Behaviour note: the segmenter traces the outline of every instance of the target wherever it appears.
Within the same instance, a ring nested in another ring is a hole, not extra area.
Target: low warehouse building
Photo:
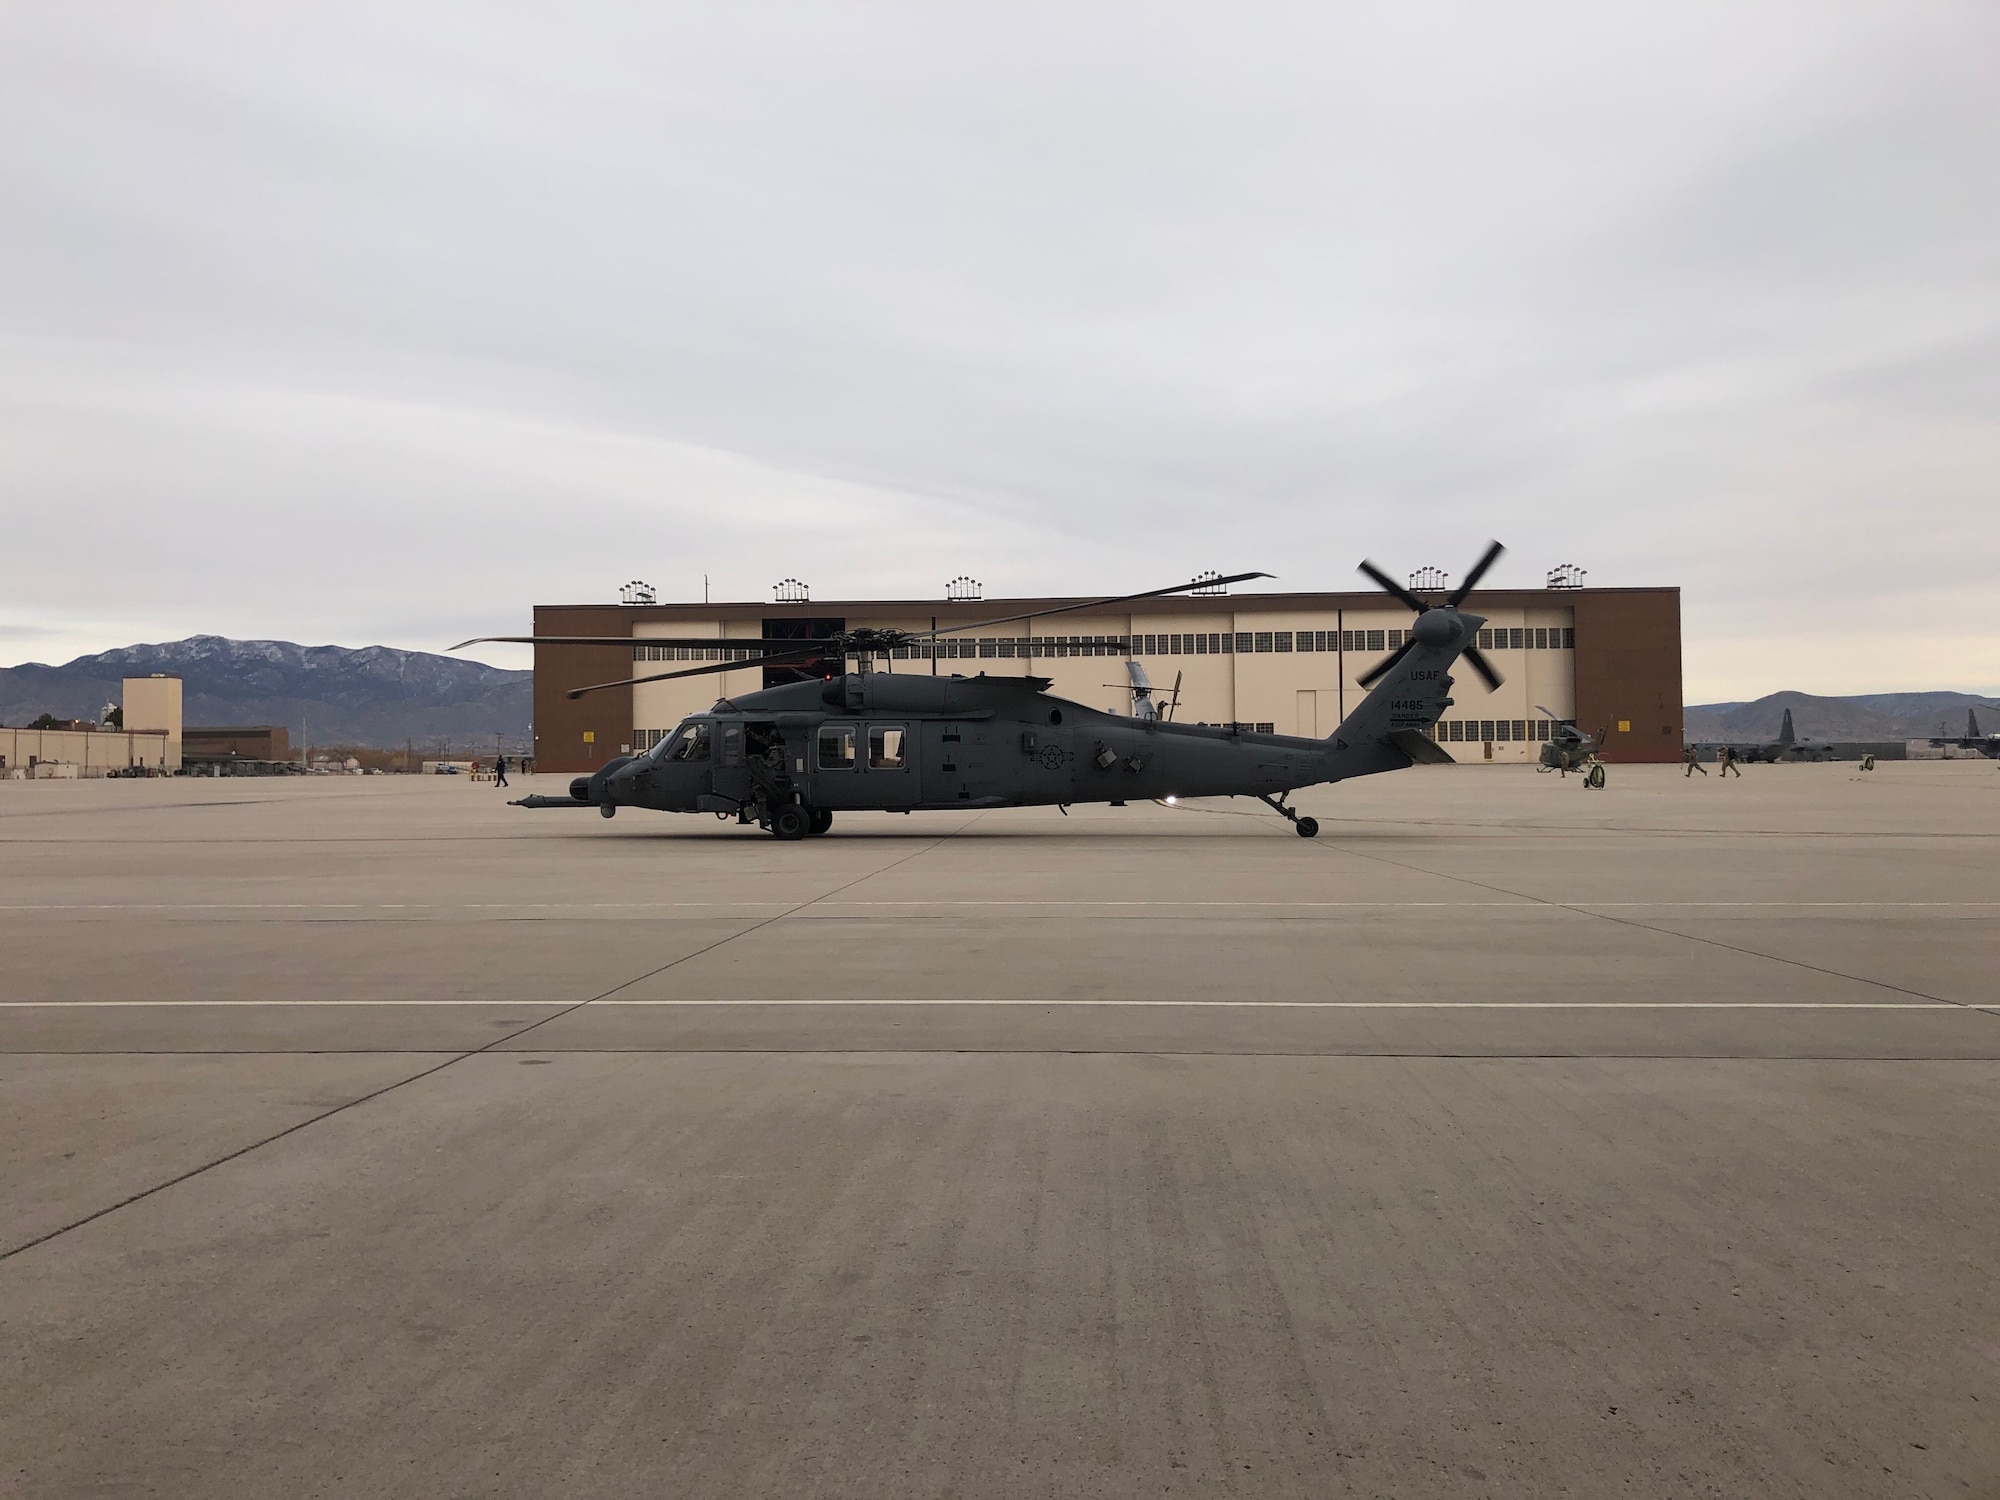
[[[986,628],[886,653],[873,662],[875,671],[1046,676],[1059,696],[1114,712],[1131,711],[1124,660],[1143,663],[1163,704],[1180,683],[1175,719],[1323,738],[1367,693],[1357,680],[1400,643],[1415,617],[1378,592],[1176,596]],[[731,639],[809,638],[861,627],[918,631],[952,628],[1084,602],[1070,598],[812,603],[549,605],[534,609],[535,635],[629,637],[631,645],[545,645],[535,648],[535,759],[543,771],[576,773],[654,744],[686,716],[726,698],[805,677],[833,676],[857,664],[831,656],[795,668],[758,666],[568,697],[574,688],[759,654]],[[1519,763],[1533,760],[1557,718],[1606,735],[1605,759],[1624,763],[1679,760],[1682,742],[1680,601],[1678,588],[1481,590],[1470,605],[1489,619],[1477,642],[1507,680],[1491,694],[1468,667],[1455,673],[1454,704],[1438,727],[1437,739],[1460,761]],[[714,647],[648,646],[647,637],[711,636]]]
[[[96,777],[131,773],[136,769],[163,775],[168,772],[168,737],[163,733],[138,732],[104,727],[78,729],[0,729],[0,775],[10,779],[38,779],[54,777]]]

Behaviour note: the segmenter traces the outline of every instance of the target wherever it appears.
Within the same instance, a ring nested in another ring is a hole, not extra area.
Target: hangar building
[[[1130,712],[1124,659],[1143,663],[1162,701],[1181,678],[1177,720],[1324,737],[1366,694],[1356,680],[1399,643],[1415,617],[1391,598],[1374,592],[1175,596],[978,630],[876,658],[876,671],[1051,677],[1054,694],[1111,712]],[[805,676],[833,675],[854,665],[831,656],[800,668],[760,666],[567,698],[573,687],[749,657],[754,649],[728,645],[731,638],[808,637],[861,627],[929,631],[1082,602],[1068,598],[696,604],[657,603],[536,606],[534,634],[631,637],[628,646],[538,646],[535,651],[534,740],[537,769],[565,773],[589,771],[615,755],[643,750],[714,701]],[[1608,729],[1607,761],[1677,761],[1682,743],[1680,602],[1678,588],[1481,590],[1471,604],[1490,621],[1478,640],[1506,681],[1492,694],[1467,667],[1455,672],[1454,704],[1438,727],[1438,740],[1461,762],[1520,763],[1534,760],[1551,722],[1537,705],[1592,732]],[[715,648],[647,646],[647,636],[712,636]]]

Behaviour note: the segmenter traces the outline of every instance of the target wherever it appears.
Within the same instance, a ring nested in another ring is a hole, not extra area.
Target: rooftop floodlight
[[[1547,575],[1546,586],[1550,589],[1579,589],[1584,586],[1583,580],[1587,574],[1586,570],[1572,563],[1561,563],[1550,569]]]
[[[1196,575],[1197,586],[1188,591],[1195,595],[1222,595],[1226,590],[1218,571],[1210,569]]]
[[[1409,577],[1409,587],[1413,592],[1426,593],[1441,593],[1447,591],[1449,574],[1439,567],[1427,565],[1416,569]]]
[[[789,577],[781,580],[773,586],[773,602],[778,603],[803,603],[810,602],[809,588],[807,584],[795,578]]]
[[[658,602],[657,591],[653,585],[639,580],[633,580],[623,585],[618,592],[622,605],[652,605]]]
[[[947,585],[946,596],[948,602],[976,602],[982,600],[982,584],[977,580],[965,575],[961,575],[952,579]]]

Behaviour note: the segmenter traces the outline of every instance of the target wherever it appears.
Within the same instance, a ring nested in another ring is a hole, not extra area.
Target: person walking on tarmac
[[[1733,747],[1724,745],[1718,753],[1718,778],[1725,778],[1732,773],[1740,779],[1741,773]]]
[[[1700,765],[1696,748],[1690,745],[1684,749],[1684,764],[1686,768],[1683,779],[1691,778],[1694,773],[1698,771],[1706,777],[1707,773],[1706,768]]]
[[[507,778],[507,762],[504,754],[496,758],[495,766],[496,778],[496,786],[503,789],[509,785]]]

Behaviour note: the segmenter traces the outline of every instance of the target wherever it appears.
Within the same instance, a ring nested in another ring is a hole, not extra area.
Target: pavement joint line
[[[917,1007],[1036,1006],[1051,1008],[1130,1007],[1233,1009],[1423,1010],[1537,1010],[1560,1011],[1621,1010],[1827,1010],[1836,1011],[1911,1010],[1988,1013],[1985,1006],[1930,998],[1906,1001],[1635,1001],[1312,1001],[1133,998],[885,998],[800,1000],[786,997],[686,998],[611,998],[617,991],[578,1003],[534,1023],[538,1027],[588,1004],[603,1007],[794,1007],[845,1008],[873,1006]],[[0,1002],[0,1010],[76,1010],[142,1008],[487,1008],[502,1006],[546,1008],[563,1002],[383,999],[291,1000],[105,1000]],[[636,984],[674,965],[668,965],[626,983]],[[718,943],[685,957],[690,959],[712,950]]]
[[[1281,910],[1509,909],[1589,912],[1618,909],[1839,910],[2000,909],[2000,901],[1596,901],[1561,903],[1526,894],[1505,901],[1300,901],[1110,900],[1063,898],[980,899],[822,900],[804,905],[874,908],[1051,907]],[[350,910],[410,911],[553,910],[725,910],[780,907],[802,909],[795,902],[746,900],[740,901],[593,902],[370,903],[349,902],[78,903],[0,904],[0,913],[70,911],[159,912]]]
[[[1696,933],[1679,932],[1609,913],[1593,904],[1570,904],[1528,894],[1525,898],[1552,907],[1638,930],[1683,940],[1811,972],[1986,1015],[1994,1014],[1975,1003],[1949,999],[1881,980],[1856,975],[1730,943]],[[1351,854],[1367,860],[1463,883],[1481,889],[1515,896],[1522,894],[1465,875],[1430,870],[1332,843],[1314,846]]]
[[[332,1107],[13,1246],[0,1248],[0,1262],[3,1262],[342,1113],[430,1077],[468,1059],[488,1053],[539,1028],[778,921],[791,913],[782,912],[626,981],[598,995],[570,1004],[472,1049],[459,1051],[433,1066]],[[877,869],[862,874],[824,895],[831,896],[896,868],[945,843],[959,831],[979,821],[983,811],[960,826]],[[802,910],[824,896],[800,903],[794,910]]]
[[[2000,1063],[2000,1055],[1830,1052],[1713,1052],[1509,1051],[1379,1050],[1354,1047],[1302,1050],[1187,1048],[934,1047],[914,1046],[880,1047],[579,1047],[569,1045],[522,1050],[550,1056],[781,1057],[890,1057],[955,1055],[992,1057],[1047,1056],[1126,1057],[1271,1058],[1346,1060],[1568,1061],[1573,1062],[1618,1061],[1776,1063],[1793,1062],[1966,1064],[1987,1067]],[[423,1049],[128,1049],[0,1050],[4,1057],[264,1057],[406,1055]],[[516,1053],[498,1052],[493,1057],[511,1057]]]

